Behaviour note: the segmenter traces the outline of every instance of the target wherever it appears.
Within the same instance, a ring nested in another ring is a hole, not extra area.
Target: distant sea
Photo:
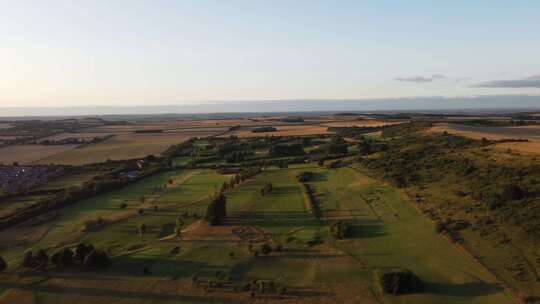
[[[242,101],[222,101],[173,105],[143,106],[84,106],[62,107],[0,107],[0,117],[28,117],[37,116],[41,117],[52,116],[91,116],[114,115],[141,115],[174,114],[232,113],[249,113],[256,112],[260,113],[291,112],[341,112],[345,111],[378,112],[408,112],[412,111],[439,112],[444,111],[468,113],[473,112],[492,112],[513,110],[534,111],[540,110],[540,96],[507,95],[499,96],[452,97],[421,97],[399,98],[371,99],[312,99],[290,100],[264,100]]]

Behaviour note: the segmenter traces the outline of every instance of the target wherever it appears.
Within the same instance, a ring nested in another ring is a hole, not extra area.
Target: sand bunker
[[[267,236],[264,231],[259,228],[248,225],[233,225],[211,226],[206,222],[201,220],[194,223],[182,231],[181,239],[185,241],[214,241],[237,242],[258,242],[266,240]],[[176,236],[169,236],[164,239],[174,239]]]

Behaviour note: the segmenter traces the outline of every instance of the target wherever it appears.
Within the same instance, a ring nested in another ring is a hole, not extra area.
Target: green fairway
[[[320,193],[324,210],[333,211],[337,204],[339,210],[346,210],[354,224],[353,237],[349,240],[335,241],[334,245],[360,262],[365,267],[357,274],[368,280],[372,279],[373,271],[396,268],[408,268],[418,274],[427,285],[427,291],[422,294],[394,297],[386,297],[384,301],[397,302],[426,303],[505,303],[511,301],[490,275],[475,263],[456,250],[450,243],[435,232],[433,224],[421,215],[406,201],[401,193],[393,188],[380,183],[348,168],[330,170],[318,170],[319,177],[313,183]],[[348,216],[341,212],[339,216]]]

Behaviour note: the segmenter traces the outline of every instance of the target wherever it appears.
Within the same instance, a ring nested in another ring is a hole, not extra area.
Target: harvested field
[[[439,124],[431,128],[429,132],[443,132],[445,131],[449,133],[463,136],[476,139],[480,139],[484,137],[491,140],[495,140],[515,138],[522,138],[532,140],[536,139],[540,140],[540,126],[530,126],[508,127],[489,127],[473,126],[458,124],[444,123],[446,124]]]
[[[390,125],[399,124],[404,122],[400,121],[392,121],[372,120],[349,120],[345,121],[341,121],[325,123],[324,122],[323,126],[334,127],[354,127],[352,126],[361,127],[374,127]]]
[[[315,125],[289,125],[285,126],[273,126],[278,130],[273,132],[268,132],[254,133],[250,130],[244,129],[239,130],[233,133],[233,134],[242,138],[251,137],[277,136],[298,136],[302,135],[325,134],[329,134],[327,127]],[[226,135],[229,136],[229,134]]]
[[[11,140],[21,138],[24,136],[7,135],[0,135],[0,140]]]
[[[165,122],[164,123],[142,124],[115,125],[108,125],[95,127],[93,128],[85,129],[86,132],[93,133],[127,133],[134,132],[138,130],[164,130],[175,129],[174,125],[171,125]]]
[[[0,148],[0,163],[8,164],[14,162],[19,162],[19,164],[25,164],[32,163],[51,156],[74,150],[78,145],[15,145],[11,146]],[[44,163],[49,163],[45,161]]]
[[[0,304],[10,304],[14,303],[23,304],[31,304],[38,303],[36,298],[33,292],[26,290],[11,288],[3,292],[0,296]]]
[[[540,154],[540,141],[531,141],[527,142],[512,142],[504,143],[496,145],[497,148],[504,149],[508,149],[515,150],[521,152],[536,154]]]
[[[449,133],[471,138],[476,139],[486,138],[490,140],[515,139],[525,139],[530,140],[527,142],[513,142],[498,144],[495,147],[502,149],[512,149],[520,152],[540,154],[540,126],[499,127],[488,127],[472,126],[457,124],[440,124],[431,128],[428,132],[438,133],[445,131]]]
[[[63,133],[47,137],[40,139],[41,140],[62,140],[70,138],[85,139],[92,139],[97,137],[100,138],[110,135],[115,135],[120,133],[90,133],[84,132],[82,133]]]
[[[156,155],[160,154],[172,145],[181,143],[193,137],[201,137],[213,135],[216,132],[210,132],[202,131],[200,132],[181,132],[126,134],[117,135],[100,143],[88,145],[82,148],[69,151],[42,159],[38,163],[77,164],[104,162],[108,159],[117,160],[139,158],[152,154]]]

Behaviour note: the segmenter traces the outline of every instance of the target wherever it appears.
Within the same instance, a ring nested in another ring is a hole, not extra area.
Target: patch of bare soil
[[[254,226],[248,225],[231,225],[211,226],[205,221],[201,220],[194,223],[182,231],[181,239],[185,241],[215,241],[238,242],[257,242],[266,240],[267,236],[263,230]]]
[[[0,295],[0,304],[32,304],[37,303],[37,300],[35,296],[31,291],[15,289],[13,288],[7,290]]]

